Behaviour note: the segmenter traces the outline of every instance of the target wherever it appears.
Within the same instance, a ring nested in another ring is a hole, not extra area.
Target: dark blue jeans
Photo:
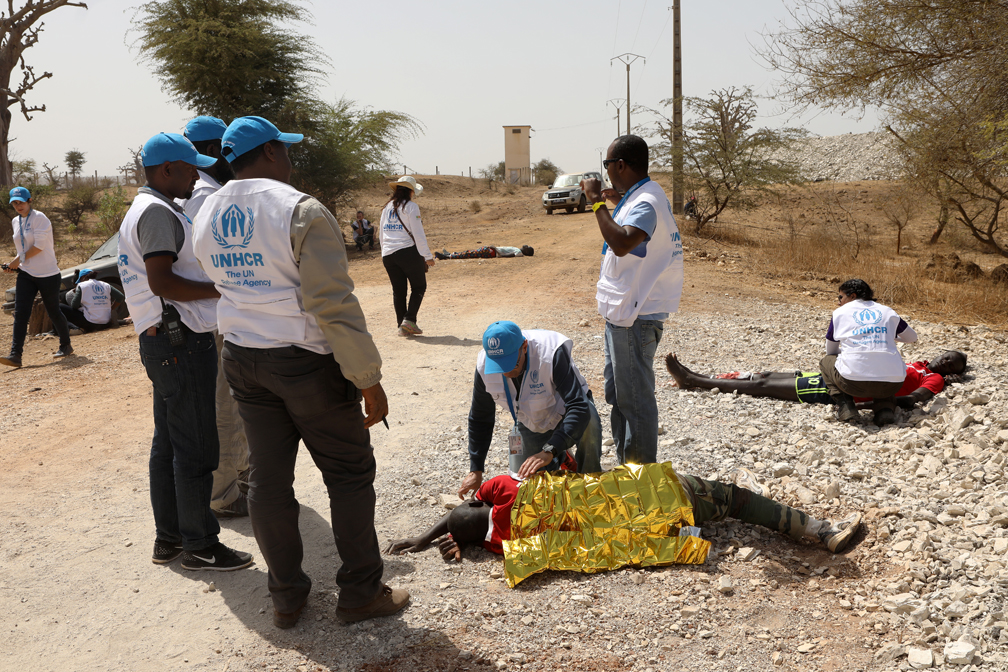
[[[604,380],[606,401],[611,404],[611,429],[619,463],[645,464],[657,461],[658,412],[655,392],[654,357],[663,332],[663,322],[637,319],[631,327],[617,327],[607,322],[605,330],[605,357]]]
[[[61,278],[59,274],[43,278],[39,278],[20,270],[17,274],[15,289],[15,306],[11,353],[18,356],[22,356],[28,325],[36,295],[41,294],[43,304],[59,336],[61,349],[70,348],[69,324],[59,308],[59,291]]]
[[[220,527],[210,507],[214,471],[218,466],[219,448],[215,410],[217,352],[213,333],[195,333],[186,329],[187,342],[183,346],[172,347],[166,334],[139,335],[141,358],[153,387],[154,432],[149,463],[150,493],[158,540],[170,543],[181,542],[185,551],[200,550],[217,543]]]

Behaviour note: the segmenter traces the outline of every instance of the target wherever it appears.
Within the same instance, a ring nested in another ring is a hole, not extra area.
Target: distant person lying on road
[[[726,393],[736,392],[757,397],[765,397],[797,402],[829,404],[833,402],[824,385],[819,372],[771,372],[734,372],[711,377],[695,373],[683,365],[674,353],[666,356],[666,367],[681,389],[716,389]],[[967,355],[960,351],[945,351],[931,361],[918,361],[906,365],[906,377],[902,386],[896,394],[896,402],[901,408],[909,410],[919,403],[925,403],[943,390],[946,383],[952,382],[966,370]],[[868,403],[870,399],[856,398],[856,403]]]
[[[511,257],[534,256],[534,248],[528,245],[524,245],[520,248],[503,246],[486,246],[472,250],[468,250],[461,252],[448,252],[446,248],[443,251],[434,253],[435,257],[442,260],[447,259],[463,259],[482,258]]]

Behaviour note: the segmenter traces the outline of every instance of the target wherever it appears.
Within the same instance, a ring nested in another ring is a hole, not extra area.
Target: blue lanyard
[[[646,183],[650,181],[650,177],[646,177],[634,185],[626,192],[617,205],[612,215],[613,219],[615,219],[620,210],[626,202],[629,197],[638,189]],[[604,256],[608,249],[608,243],[603,243],[602,254]]]
[[[503,380],[506,397],[510,411],[515,422],[517,425],[517,420],[516,415],[515,406],[512,400],[508,383],[508,379],[502,374],[502,380]]]
[[[30,210],[28,217],[23,217],[19,216],[19,232],[20,240],[21,244],[22,254],[27,254],[26,241],[24,233],[24,229],[30,219],[33,210]]]

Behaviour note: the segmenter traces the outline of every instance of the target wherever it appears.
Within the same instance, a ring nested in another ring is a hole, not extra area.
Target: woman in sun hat
[[[52,357],[61,358],[73,354],[67,321],[59,309],[59,292],[61,277],[55,254],[52,225],[47,216],[33,208],[31,194],[27,188],[18,186],[10,190],[10,203],[19,215],[12,221],[13,237],[17,255],[2,267],[5,273],[17,273],[12,344],[10,354],[6,357],[0,357],[0,364],[17,368],[21,366],[23,348],[36,295],[41,294],[43,304],[59,336],[60,348]]]
[[[389,184],[392,194],[381,214],[379,237],[383,258],[383,262],[393,288],[393,301],[400,335],[407,336],[419,335],[423,332],[417,325],[417,314],[427,287],[426,270],[435,264],[434,256],[429,249],[422,225],[419,208],[412,198],[422,193],[423,187],[411,176],[403,176]],[[407,283],[411,291],[407,304]]]

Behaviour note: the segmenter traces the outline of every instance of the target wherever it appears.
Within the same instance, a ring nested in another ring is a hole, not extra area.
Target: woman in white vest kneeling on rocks
[[[906,368],[895,342],[913,343],[917,341],[917,333],[891,308],[875,302],[872,288],[862,279],[851,279],[840,285],[838,293],[839,306],[833,313],[826,335],[827,356],[820,361],[820,369],[826,389],[837,405],[837,418],[844,422],[857,418],[858,413],[853,396],[873,398],[874,421],[879,427],[894,422],[895,395],[899,390],[906,375]]]

